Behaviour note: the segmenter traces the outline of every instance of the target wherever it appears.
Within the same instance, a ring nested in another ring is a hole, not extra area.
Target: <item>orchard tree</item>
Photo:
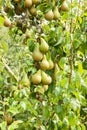
[[[21,0],[0,0],[0,129],[3,130],[87,130],[87,1],[85,0]]]

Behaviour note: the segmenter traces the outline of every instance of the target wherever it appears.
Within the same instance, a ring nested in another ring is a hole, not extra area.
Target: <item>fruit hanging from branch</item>
[[[52,78],[47,74],[46,74],[43,70],[41,74],[42,76],[42,81],[41,79],[42,83],[42,84],[47,85],[51,84],[52,80]]]
[[[68,11],[69,9],[69,7],[66,1],[65,0],[61,6],[61,10],[64,11]]]
[[[46,13],[45,14],[45,19],[49,21],[53,20],[54,16],[54,14],[52,10],[50,10]]]
[[[41,39],[40,50],[45,53],[46,52],[49,50],[49,46],[46,41],[42,38],[41,37],[40,41]]]
[[[38,70],[33,76],[32,74],[31,81],[33,84],[37,84],[41,83],[41,70]]]
[[[32,0],[24,0],[25,7],[27,7],[27,8],[32,6]]]
[[[4,22],[4,26],[9,27],[13,26],[12,25],[12,24],[9,18],[5,17]]]
[[[40,0],[32,0],[32,3],[36,5],[39,4]]]
[[[42,61],[40,64],[40,68],[43,70],[47,70],[49,67],[49,62],[48,62],[45,54]]]
[[[13,121],[13,119],[11,115],[9,114],[11,113],[5,113],[3,117],[5,119],[3,120],[7,122],[7,125],[10,125]]]
[[[32,15],[34,16],[37,15],[37,9],[33,6],[32,6],[29,11],[31,14]]]
[[[58,7],[55,7],[54,12],[53,10],[54,16],[54,20],[58,20],[60,16],[60,14],[58,10]]]
[[[33,52],[32,56],[35,61],[39,61],[42,60],[43,56],[44,55],[40,52],[39,47],[39,43],[36,43],[35,48]]]

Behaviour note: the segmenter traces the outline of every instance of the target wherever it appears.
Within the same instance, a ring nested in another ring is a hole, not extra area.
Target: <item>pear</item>
[[[54,68],[53,79],[56,80],[57,80],[57,75],[59,71],[59,68],[57,63],[54,64]]]
[[[45,89],[43,90],[46,91],[48,90],[48,85],[45,85],[41,86]]]
[[[23,78],[22,79],[21,84],[26,87],[30,87],[30,80],[28,78],[27,73],[24,72]]]
[[[29,11],[30,11],[31,15],[34,15],[34,17],[37,13],[37,11],[35,7],[33,6],[32,6]]]
[[[41,0],[32,0],[33,4],[37,5],[40,1]]]
[[[51,58],[50,58],[48,62],[49,62],[49,66],[48,70],[50,70],[54,68],[54,64]]]
[[[7,125],[10,125],[13,121],[13,119],[11,115],[9,114],[11,113],[5,113],[3,119],[4,117],[4,119],[7,123]]]
[[[44,57],[41,63],[40,64],[40,68],[43,70],[47,70],[49,67],[49,62],[47,60],[46,56],[44,54]]]
[[[55,7],[53,14],[54,12],[54,20],[57,20],[60,16],[60,14],[57,7]]]
[[[9,20],[6,16],[5,18],[4,22],[4,26],[9,27],[11,27],[12,23],[11,24],[10,18]]]
[[[39,61],[42,60],[43,56],[44,55],[40,52],[39,47],[39,43],[36,43],[35,49],[34,50],[32,56],[35,61]]]
[[[39,40],[41,40],[40,49],[42,52],[47,52],[49,50],[49,46],[46,41],[42,38]]]
[[[65,0],[61,6],[61,10],[64,11],[68,11],[69,9],[69,7],[66,1]]]
[[[39,84],[41,81],[41,70],[38,70],[33,76],[32,74],[31,80],[33,84]]]
[[[27,8],[32,6],[32,0],[24,0],[25,6],[26,8],[27,6]]]
[[[44,85],[48,85],[51,84],[52,80],[52,78],[47,74],[43,71],[42,72],[42,82]]]
[[[54,15],[52,10],[49,10],[45,15],[45,19],[49,21],[53,20]]]
[[[43,86],[39,85],[34,89],[34,92],[37,92],[41,94],[44,94],[45,90],[44,90]]]

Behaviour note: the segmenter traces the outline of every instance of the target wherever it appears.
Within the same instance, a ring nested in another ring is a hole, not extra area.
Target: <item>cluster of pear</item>
[[[14,0],[13,2],[15,14],[17,15],[21,15],[22,13],[26,13],[26,11],[27,9],[32,16],[36,16],[37,15],[37,11],[36,6],[39,4],[40,0],[23,0],[25,1],[18,0]],[[11,20],[7,17],[5,15],[4,26],[9,27],[13,26],[12,25],[12,24]],[[4,7],[4,11],[7,13],[8,13],[10,9],[8,7]],[[23,2],[22,4],[20,3]],[[20,20],[20,22],[21,22],[21,21]]]
[[[48,52],[49,48],[49,46],[46,41],[42,38],[40,38],[40,44],[38,43],[36,43],[34,50],[32,54],[33,59],[37,62],[39,62],[40,67],[38,71],[34,74],[31,76],[31,82],[35,85],[39,85],[37,89],[37,91],[41,92],[39,93],[43,93],[48,89],[48,85],[52,83],[52,77],[45,72],[46,70],[50,70],[54,68],[54,63],[51,58],[47,60],[46,53]],[[42,86],[41,88],[39,84],[42,84]]]
[[[21,6],[21,0],[15,0],[13,1],[14,9],[15,13],[18,15],[20,15],[24,12],[26,15],[26,8],[29,12],[29,14],[33,15],[31,16],[36,16],[37,14],[37,8],[36,8],[39,3],[41,3],[41,1],[39,0],[26,0],[22,1],[23,3]],[[54,8],[49,10],[44,14],[44,18],[49,21],[54,20],[58,20],[60,17],[59,7],[55,6],[54,7]],[[67,0],[64,0],[60,8],[62,11],[68,11],[69,9],[69,7],[66,1]],[[4,26],[9,27],[11,27],[12,26],[12,22],[10,20],[10,18],[9,20],[6,16],[4,22]],[[5,11],[7,11],[6,8]]]
[[[25,12],[26,8],[29,9],[30,14],[32,15],[36,15],[37,13],[36,5],[37,6],[39,4],[40,0],[25,0],[23,1],[24,7],[21,7],[21,3],[20,5],[21,1],[22,0],[13,0],[16,1],[14,2],[18,4],[17,5],[16,9],[18,9],[14,11],[16,11],[16,14],[22,14],[20,13]]]
[[[60,17],[59,7],[55,6],[53,11],[52,9],[47,12],[46,11],[45,18],[46,20],[50,21],[54,19],[54,20],[58,20]],[[64,11],[68,11],[69,9],[69,7],[66,1],[67,0],[64,0],[60,8],[60,10]]]

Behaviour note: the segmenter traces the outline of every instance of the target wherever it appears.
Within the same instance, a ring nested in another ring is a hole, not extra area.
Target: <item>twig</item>
[[[6,63],[5,59],[3,58],[2,57],[2,61],[5,67],[8,71],[14,78],[17,82],[18,80],[18,79],[15,75],[11,69]]]

